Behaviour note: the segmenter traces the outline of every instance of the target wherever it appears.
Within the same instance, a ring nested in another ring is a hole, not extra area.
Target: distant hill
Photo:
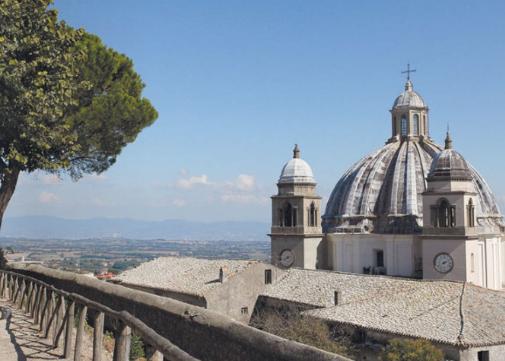
[[[81,219],[69,219],[45,216],[6,217],[0,231],[0,237],[17,237],[41,239],[73,239],[96,238],[108,238],[112,237],[136,239],[152,239],[159,238],[175,240],[219,240],[242,241],[260,241],[268,239],[266,235],[269,231],[268,223],[237,221],[209,222],[210,223],[179,220],[148,221],[129,219],[103,218]]]

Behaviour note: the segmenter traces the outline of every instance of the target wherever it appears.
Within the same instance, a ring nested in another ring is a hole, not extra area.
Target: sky
[[[146,85],[144,94],[160,113],[157,121],[122,151],[116,164],[103,174],[87,176],[77,182],[42,173],[23,174],[6,216],[46,215],[70,218],[110,217],[152,220],[177,219],[210,221],[225,220],[270,221],[270,196],[276,192],[276,183],[283,165],[291,157],[294,143],[300,144],[303,158],[312,166],[318,185],[318,191],[325,202],[343,172],[363,156],[381,147],[390,135],[390,109],[395,97],[402,92],[406,78],[401,73],[409,62],[417,71],[411,76],[416,89],[430,106],[430,133],[436,142],[442,144],[446,127],[450,125],[454,146],[488,181],[501,207],[505,210],[505,109],[505,1],[299,1],[293,0],[219,1],[57,0],[55,4],[61,18],[74,27],[81,27],[101,37],[105,44],[130,57]]]

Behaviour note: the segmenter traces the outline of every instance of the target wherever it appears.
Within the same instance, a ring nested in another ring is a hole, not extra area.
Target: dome
[[[429,174],[435,175],[440,171],[447,169],[446,165],[449,161],[450,174],[454,169],[454,175],[468,175],[474,183],[477,194],[476,216],[479,221],[494,225],[501,223],[501,217],[498,207],[489,187],[481,176],[456,151],[444,150],[427,138],[420,140],[413,140],[389,143],[380,149],[357,162],[339,180],[330,196],[323,219],[324,232],[364,232],[387,233],[417,233],[421,231],[422,221],[422,194],[426,188],[426,179]]]
[[[286,163],[283,168],[279,179],[278,183],[307,183],[314,184],[316,183],[314,178],[313,173],[311,168],[307,162],[300,158],[300,151],[298,145],[295,145],[294,153],[293,158]]]
[[[452,149],[452,142],[448,133],[445,141],[446,145],[445,149],[438,154],[434,159],[431,166],[430,172],[428,176],[428,180],[472,180],[472,174],[466,161],[461,154]]]
[[[409,79],[405,85],[405,91],[398,96],[394,101],[393,108],[405,107],[426,108],[427,106],[422,97],[418,93],[413,90],[412,82]]]

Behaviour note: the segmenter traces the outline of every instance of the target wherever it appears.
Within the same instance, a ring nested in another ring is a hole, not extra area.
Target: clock
[[[440,273],[448,273],[453,269],[454,263],[453,258],[447,253],[440,253],[435,256],[433,263],[434,261],[434,269]]]
[[[293,252],[289,249],[284,249],[280,254],[280,264],[285,267],[290,267],[294,262],[294,256]]]

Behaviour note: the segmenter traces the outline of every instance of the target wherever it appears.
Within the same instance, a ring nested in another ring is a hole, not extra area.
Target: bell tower
[[[300,149],[296,144],[293,153],[293,158],[286,163],[283,168],[277,184],[278,193],[272,196],[272,224],[270,237],[271,241],[271,263],[284,268],[295,267],[310,269],[324,268],[326,252],[323,246],[323,238],[321,224],[321,197],[316,194],[316,183],[311,168],[307,162],[300,158]]]
[[[427,189],[423,194],[423,227],[422,242],[423,278],[430,279],[443,279],[470,282],[480,286],[496,289],[502,289],[503,262],[500,253],[500,235],[489,232],[479,225],[476,218],[475,210],[478,205],[478,194],[473,181],[469,166],[461,154],[452,149],[452,140],[448,132],[445,141],[445,148],[434,160],[429,174],[427,178]]]

